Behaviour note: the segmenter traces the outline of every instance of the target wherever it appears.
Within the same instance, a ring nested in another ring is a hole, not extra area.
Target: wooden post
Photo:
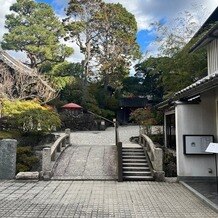
[[[122,164],[123,166],[122,161],[122,142],[118,142],[117,146],[118,158],[118,182],[123,182],[123,168]]]

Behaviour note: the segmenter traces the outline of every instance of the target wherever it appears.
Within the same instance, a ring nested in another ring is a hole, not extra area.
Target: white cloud
[[[84,55],[80,52],[80,48],[79,47],[76,43],[66,42],[64,43],[70,47],[73,47],[74,51],[73,55],[72,55],[68,58],[67,59],[68,61],[73,62],[82,62],[80,61],[84,59]]]
[[[166,17],[171,17],[171,19],[178,17],[179,13],[185,10],[187,10],[194,14],[198,14],[198,11],[201,5],[205,8],[205,14],[203,17],[201,13],[201,15],[198,17],[205,20],[209,15],[216,7],[218,4],[218,0],[172,0],[174,1],[166,0],[136,0],[132,1],[122,0],[105,0],[105,2],[110,3],[121,3],[127,10],[135,15],[138,25],[138,29],[140,30],[149,28],[151,22],[159,20]]]
[[[0,42],[2,39],[3,34],[6,32],[5,26],[4,28],[5,22],[5,15],[9,13],[9,9],[11,5],[15,2],[17,1],[15,0],[10,0],[4,1],[6,0],[0,0],[1,7],[0,8]]]

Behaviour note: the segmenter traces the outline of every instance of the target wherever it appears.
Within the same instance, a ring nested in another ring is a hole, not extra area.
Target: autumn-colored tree
[[[151,134],[151,126],[155,124],[156,124],[156,119],[155,121],[154,115],[150,107],[144,107],[146,108],[141,108],[137,109],[133,112],[130,115],[130,119],[134,121],[143,129],[144,129],[145,133],[149,135]]]

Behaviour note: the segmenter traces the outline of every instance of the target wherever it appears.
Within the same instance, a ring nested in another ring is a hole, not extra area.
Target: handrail
[[[57,153],[60,152],[60,153],[63,152],[64,149],[70,145],[70,129],[66,129],[65,132],[65,134],[58,138],[51,147],[43,149],[42,160],[42,176],[46,181],[46,179],[50,179],[52,176],[52,169],[54,165],[54,163],[57,159],[58,157]]]
[[[51,147],[51,160],[54,161],[55,161],[56,157],[56,152],[60,152],[61,151],[61,147],[65,147],[66,145],[66,140],[69,136],[65,134],[66,135],[63,135],[57,139],[53,145]]]
[[[163,171],[163,150],[161,148],[157,148],[154,144],[152,140],[146,135],[144,134],[140,134],[140,143],[143,147],[144,145],[146,149],[151,162],[154,170],[157,171]]]
[[[114,121],[112,121],[102,116],[97,114],[90,111],[86,111],[89,113],[104,120],[112,124],[114,124]]]

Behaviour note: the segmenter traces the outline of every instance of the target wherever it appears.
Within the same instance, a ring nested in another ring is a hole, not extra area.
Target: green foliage
[[[158,134],[154,135],[149,135],[150,139],[155,143],[157,143],[162,146],[163,146],[164,142],[164,135],[162,134]]]
[[[171,153],[166,150],[164,151],[163,162],[163,169],[165,173],[165,176],[170,177],[176,177],[177,175],[176,159],[176,156],[175,156]]]
[[[74,82],[76,80],[71,76],[51,76],[51,80],[56,88],[59,90],[62,90],[70,84]]]
[[[76,131],[97,130],[97,124],[93,115],[86,113],[82,113],[76,116],[66,111],[61,113],[62,128],[64,129],[69,128],[74,131]]]
[[[62,90],[66,87],[68,89],[73,83],[77,83],[77,80],[81,80],[83,69],[82,65],[79,63],[70,63],[66,61],[64,61],[64,62],[53,65],[51,64],[47,64],[43,66],[42,72],[46,73],[46,75],[49,75],[53,83],[57,88],[57,89]]]
[[[139,95],[143,96],[146,95],[145,91],[145,87],[143,85],[143,78],[141,78],[130,76],[132,77],[128,77],[124,78],[123,82],[122,85],[123,83],[122,92],[123,96],[129,97],[132,96],[141,96]]]
[[[82,101],[85,105],[88,98],[88,81],[91,76],[102,82],[105,92],[109,86],[118,89],[122,87],[122,79],[128,75],[131,60],[135,58],[139,57],[139,47],[135,41],[137,30],[137,24],[134,16],[130,13],[120,4],[107,4],[100,0],[83,1],[75,0],[71,0],[68,5],[67,13],[68,17],[65,21],[65,26],[68,31],[68,39],[75,40],[79,46],[81,51],[84,55],[84,61],[82,62],[84,69],[82,77],[83,83],[83,97]],[[92,67],[92,59],[96,63],[94,67]],[[97,72],[96,69],[100,69]]]
[[[16,131],[0,131],[0,140],[3,139],[16,139],[20,137],[20,133]]]
[[[2,102],[2,107],[3,105],[2,112],[3,116],[13,116],[19,114],[20,114],[25,111],[35,109],[43,109],[43,107],[36,101],[28,100],[30,101],[22,101],[18,100],[12,101],[5,99],[3,99]]]
[[[136,122],[137,124],[142,126],[149,125],[149,126],[155,124],[155,122],[154,117],[152,113],[151,108],[147,107],[149,108],[139,108],[135,110],[135,111],[131,113],[130,119]]]
[[[38,67],[45,62],[61,62],[73,52],[72,48],[68,47],[65,45],[59,43],[59,40],[65,36],[65,32],[62,24],[58,18],[55,15],[52,9],[49,5],[42,3],[37,3],[32,0],[19,0],[10,7],[11,12],[13,13],[6,15],[5,27],[7,28],[9,32],[4,34],[3,38],[2,47],[4,49],[10,50],[21,51],[25,52],[30,60],[30,66],[33,68]]]
[[[156,31],[157,38],[156,40],[158,47],[160,53],[158,57],[149,57],[138,66],[143,66],[144,69],[150,69],[160,75],[160,81],[159,85],[163,87],[164,97],[168,97],[174,93],[186,87],[195,82],[204,76],[206,76],[207,70],[207,59],[205,50],[200,50],[196,52],[189,53],[190,49],[193,45],[197,39],[190,41],[195,31],[199,28],[198,25],[190,12],[186,11],[181,16],[172,21],[168,21],[162,24],[158,23],[153,24],[153,27]]]
[[[101,109],[101,111],[100,115],[112,121],[115,117],[115,115],[114,111]]]
[[[18,146],[17,149],[17,161],[16,170],[18,174],[18,172],[31,171],[34,165],[38,163],[39,160],[38,159],[34,154],[31,147],[27,146],[28,147],[22,147]]]
[[[129,12],[120,4],[104,4],[101,11],[100,9],[95,15],[95,17],[100,33],[96,37],[94,41],[94,47],[92,51],[93,56],[98,60],[100,68],[100,74],[104,83],[104,87],[107,87],[109,85],[115,88],[120,87],[122,79],[128,75],[131,60],[140,56],[139,47],[135,41],[137,30],[137,24],[134,15]]]
[[[158,58],[151,57],[146,60],[139,65],[145,69],[150,69],[158,75],[158,80],[151,84],[154,88],[149,89],[155,91],[155,83],[157,88],[159,88],[158,93],[162,90],[162,94],[166,97],[170,95],[175,92],[180,90],[195,82],[206,75],[207,69],[207,59],[205,50],[200,50],[194,53],[189,53],[189,48],[193,45],[193,41],[187,45],[179,52],[171,57],[156,57]]]
[[[144,128],[146,132],[146,134],[150,135],[151,133],[151,129],[150,129],[152,125],[156,124],[156,122],[154,118],[154,116],[150,107],[146,107],[148,108],[141,108],[137,109],[130,114],[130,120],[132,120],[136,122],[136,123]]]
[[[59,63],[57,64],[53,67],[51,72],[49,73],[55,76],[63,77],[68,76],[72,76],[76,78],[81,78],[83,70],[83,68],[81,64],[79,63],[70,63],[66,61],[65,62]]]
[[[52,111],[47,108],[42,106],[38,103],[34,101],[14,101],[4,100],[3,103],[3,115],[6,116],[11,117],[9,121],[13,127],[18,129],[22,132],[40,132],[44,133],[49,132],[55,127],[59,127],[60,125],[60,120],[58,114]]]
[[[64,24],[68,34],[65,40],[70,40],[77,43],[80,49],[80,52],[84,54],[84,59],[82,62],[83,69],[82,80],[82,100],[83,104],[86,104],[88,91],[87,92],[88,80],[93,74],[91,67],[91,62],[93,57],[92,52],[93,46],[93,42],[98,34],[99,27],[94,16],[101,9],[102,5],[102,0],[70,0],[68,4],[68,9],[67,7],[66,13],[68,17],[64,20]]]
[[[77,79],[78,80],[73,81],[65,86],[63,89],[60,94],[60,99],[65,101],[68,102],[73,102],[78,104],[81,105],[83,96],[82,85],[82,81]]]

